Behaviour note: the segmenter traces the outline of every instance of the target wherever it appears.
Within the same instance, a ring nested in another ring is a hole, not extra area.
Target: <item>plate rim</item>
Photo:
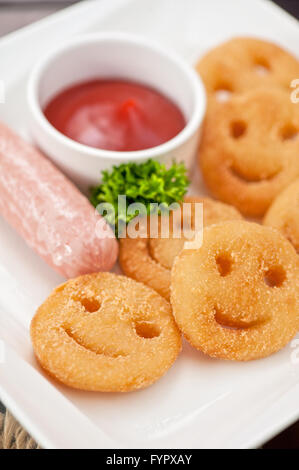
[[[39,29],[57,21],[61,21],[73,13],[75,13],[92,8],[94,3],[100,2],[103,6],[109,3],[109,0],[88,0],[67,7],[44,18],[8,34],[0,38],[0,47],[10,46],[14,42],[22,41],[23,38],[37,33]],[[0,383],[0,392],[1,400],[7,408],[18,420],[37,442],[44,446],[42,448],[54,448],[51,441],[45,436],[40,438],[43,433],[39,426],[34,420],[30,419],[26,410],[22,410],[16,399],[10,396],[5,390],[5,385]],[[244,448],[255,448],[260,446],[299,419],[299,411],[289,411],[288,416],[282,417],[276,425],[269,425],[267,431],[262,431],[254,438],[252,438]],[[284,17],[297,28],[299,27],[299,21],[280,6],[268,0],[250,0],[266,10],[270,13],[280,17]],[[118,4],[128,4],[133,0],[118,0]],[[75,406],[68,398],[64,397],[74,408]],[[99,428],[90,422],[99,432]],[[292,393],[295,386],[288,391]],[[89,417],[83,415],[89,422]],[[18,358],[22,361],[26,363],[22,358]],[[47,385],[52,386],[49,381]],[[37,374],[41,374],[33,369]],[[106,440],[109,441],[108,435]],[[56,389],[59,394],[61,392]],[[79,414],[82,411],[78,410]],[[30,367],[32,365],[26,364]]]

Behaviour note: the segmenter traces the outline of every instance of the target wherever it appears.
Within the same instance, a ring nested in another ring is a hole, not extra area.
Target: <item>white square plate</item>
[[[299,414],[299,369],[296,365],[296,350],[293,342],[282,351],[267,359],[246,363],[233,363],[210,359],[197,352],[187,345],[173,368],[158,383],[143,391],[127,394],[88,393],[72,390],[52,382],[44,376],[33,357],[28,331],[30,320],[36,308],[62,279],[29,249],[22,239],[0,219],[0,337],[2,341],[0,360],[0,396],[13,413],[44,448],[245,448],[257,446],[298,418]],[[81,33],[108,30],[128,31],[148,36],[175,50],[191,63],[210,47],[234,35],[252,35],[273,39],[296,54],[299,42],[299,26],[295,20],[266,0],[88,0],[0,40],[0,79],[4,81],[6,93],[4,104],[0,104],[0,118],[26,136],[27,109],[25,97],[25,89],[28,73],[35,61],[47,51],[67,38]],[[198,183],[197,192],[202,191]]]

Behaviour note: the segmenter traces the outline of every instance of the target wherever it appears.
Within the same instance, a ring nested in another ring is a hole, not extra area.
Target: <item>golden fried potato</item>
[[[57,288],[39,308],[31,323],[31,335],[34,351],[40,364],[49,374],[68,386],[84,390],[121,392],[135,390],[149,386],[163,375],[175,361],[181,349],[181,336],[172,316],[170,304],[153,290],[124,276],[120,276],[110,273],[98,273],[83,276],[70,280]]]
[[[176,259],[172,270],[171,289],[171,302],[176,322],[188,341],[196,348],[213,357],[231,360],[246,361],[266,357],[284,347],[295,335],[299,328],[299,265],[297,255],[292,245],[276,230],[253,223],[242,221],[230,221],[204,228],[203,246],[196,250],[183,250]]]

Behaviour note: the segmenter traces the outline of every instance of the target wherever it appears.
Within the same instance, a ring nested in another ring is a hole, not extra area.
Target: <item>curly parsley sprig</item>
[[[91,189],[90,201],[96,208],[101,202],[110,203],[114,209],[114,215],[111,219],[111,213],[106,216],[107,222],[116,227],[117,233],[120,222],[127,224],[135,215],[119,213],[118,200],[118,195],[126,195],[126,207],[133,203],[142,203],[145,207],[148,215],[152,213],[153,208],[152,204],[155,203],[166,208],[173,203],[182,201],[189,184],[185,165],[182,163],[173,163],[170,168],[154,160],[149,160],[144,163],[139,164],[133,163],[128,163],[113,167],[112,171],[102,171],[102,183]]]

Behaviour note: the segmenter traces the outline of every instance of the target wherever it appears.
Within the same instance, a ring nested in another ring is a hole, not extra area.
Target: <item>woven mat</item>
[[[0,401],[0,449],[41,449],[37,444],[7,410],[6,412]],[[299,449],[299,421],[261,448],[265,449]]]
[[[39,447],[36,443],[24,429],[20,425],[8,411],[3,411],[5,412],[0,412],[0,449],[38,449]]]

